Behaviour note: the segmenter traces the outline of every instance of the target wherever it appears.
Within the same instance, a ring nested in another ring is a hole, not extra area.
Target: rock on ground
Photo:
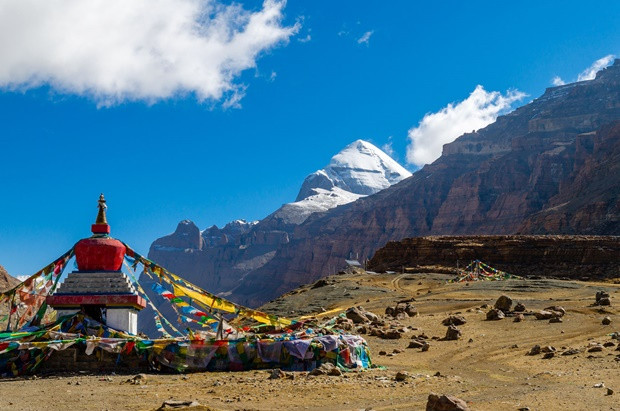
[[[504,312],[508,312],[511,310],[512,304],[513,302],[511,298],[506,295],[503,295],[499,297],[495,303],[494,308],[501,310]]]
[[[456,326],[465,324],[467,322],[465,318],[463,316],[455,315],[451,315],[443,320],[442,323],[444,326],[454,325]]]
[[[504,312],[502,310],[495,308],[493,308],[488,312],[486,316],[487,320],[492,320],[490,321],[499,320],[505,318]]]
[[[447,340],[457,340],[461,337],[462,333],[461,332],[456,326],[452,325],[451,324],[448,328],[444,339]]]
[[[426,411],[468,411],[470,410],[465,401],[453,396],[445,395],[438,396],[437,394],[431,393],[428,398],[426,407]]]

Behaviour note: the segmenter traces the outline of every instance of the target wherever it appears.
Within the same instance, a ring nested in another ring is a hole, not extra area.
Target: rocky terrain
[[[618,157],[620,142],[620,59],[614,65],[598,73],[596,79],[547,89],[544,95],[504,116],[485,128],[462,136],[445,146],[441,157],[406,180],[376,194],[324,213],[314,214],[298,227],[287,243],[278,249],[268,264],[248,274],[234,294],[237,299],[248,304],[258,304],[307,282],[338,270],[350,254],[358,255],[361,260],[368,258],[389,241],[410,237],[430,235],[501,234],[577,234],[616,235],[620,234],[620,161]]]
[[[458,263],[462,269],[472,261],[477,259],[490,264],[497,269],[521,276],[547,276],[583,279],[599,279],[620,277],[620,236],[572,236],[564,235],[542,236],[520,235],[518,236],[434,236],[409,238],[388,243],[377,251],[368,264],[369,270],[405,272],[420,271],[429,266],[451,272],[455,271]]]
[[[330,410],[388,409],[423,410],[431,401],[435,409],[516,410],[618,409],[620,352],[618,335],[620,322],[620,285],[609,282],[586,282],[546,279],[495,281],[468,283],[446,283],[452,276],[431,273],[371,275],[359,271],[330,277],[294,290],[262,307],[274,313],[288,315],[304,314],[321,322],[336,318],[340,326],[362,334],[369,344],[374,364],[384,367],[363,372],[296,373],[264,371],[206,373],[183,375],[147,374],[138,376],[70,374],[38,377],[35,382],[28,378],[6,379],[0,382],[0,409],[33,410],[41,408],[41,397],[46,399],[45,409],[78,409],[95,410],[106,409],[155,410],[169,400],[198,405],[187,409],[221,410],[325,409]],[[452,403],[452,408],[440,408],[437,404],[444,394]],[[605,297],[610,305],[600,305]]]

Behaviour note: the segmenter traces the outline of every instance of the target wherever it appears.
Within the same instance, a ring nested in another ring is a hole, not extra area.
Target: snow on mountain
[[[276,211],[270,217],[281,219],[286,223],[293,224],[301,224],[311,214],[329,209],[352,202],[361,197],[374,194],[412,175],[404,168],[389,156],[371,143],[361,140],[357,140],[347,146],[332,158],[330,162],[326,167],[311,174],[305,179],[295,202],[286,204]]]

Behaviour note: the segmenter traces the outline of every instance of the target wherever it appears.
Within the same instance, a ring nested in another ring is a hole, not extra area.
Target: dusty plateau
[[[514,410],[527,407],[532,410],[596,409],[601,410],[620,410],[620,341],[610,335],[620,330],[620,318],[617,307],[620,302],[620,285],[611,280],[599,283],[545,279],[466,283],[445,283],[453,276],[442,274],[376,274],[354,273],[329,277],[317,286],[306,285],[262,307],[283,315],[296,316],[313,312],[325,319],[343,312],[348,308],[360,305],[384,318],[385,308],[410,298],[419,315],[386,322],[386,328],[406,328],[399,338],[387,339],[365,335],[370,346],[374,364],[386,368],[334,376],[309,376],[305,373],[287,373],[283,378],[269,379],[270,371],[176,375],[147,374],[136,383],[126,383],[131,375],[97,375],[73,374],[7,379],[0,380],[0,408],[15,410],[64,409],[115,410],[155,410],[167,399],[197,401],[200,409],[234,410],[241,409],[424,409],[429,393],[454,395],[466,401],[471,410]],[[487,321],[487,313],[501,294],[509,295],[515,304],[522,303],[528,312],[541,310],[549,306],[562,306],[566,312],[559,323],[536,319],[534,315],[526,315],[520,323],[509,316],[499,321]],[[443,341],[447,328],[441,322],[451,314],[462,316],[467,323],[458,326],[463,335],[457,340]],[[610,294],[611,306],[595,306],[595,293],[601,289]],[[410,342],[425,339],[429,349],[409,348]],[[547,345],[556,348],[553,357],[545,360]],[[544,351],[536,355],[526,355],[537,344]],[[407,372],[403,381],[396,381],[397,372]],[[602,325],[603,317],[611,318],[611,325]],[[588,352],[597,342],[602,348]],[[576,348],[574,355],[562,355]]]

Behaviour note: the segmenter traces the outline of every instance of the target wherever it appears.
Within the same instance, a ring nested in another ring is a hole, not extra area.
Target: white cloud
[[[312,38],[310,34],[309,34],[302,38],[298,38],[298,41],[302,43],[306,43],[310,41],[311,41]]]
[[[552,84],[555,86],[560,86],[566,84],[559,76],[555,76],[552,80]]]
[[[374,32],[375,31],[368,31],[364,33],[357,41],[358,44],[364,44],[368,45],[369,43],[369,41]]]
[[[508,91],[504,96],[498,91],[488,92],[479,84],[472,93],[464,101],[449,104],[438,112],[426,114],[416,127],[409,129],[408,136],[410,141],[407,150],[407,162],[419,166],[431,163],[441,156],[443,145],[451,142],[464,133],[482,128],[493,122],[499,115],[509,111],[513,103],[525,97],[525,93],[515,90]]]
[[[395,154],[393,147],[392,136],[390,136],[389,135],[388,140],[385,144],[381,146],[382,151],[383,151],[391,157],[394,158],[394,154]]]
[[[610,54],[602,58],[597,60],[589,67],[579,74],[577,81],[591,80],[595,78],[597,72],[605,68],[611,64],[614,60],[615,56]]]
[[[299,25],[285,27],[282,23],[285,0],[266,0],[259,10],[249,11],[236,4],[224,5],[215,0],[45,0],[3,0],[0,4],[0,87],[6,90],[24,90],[48,85],[58,92],[88,96],[103,106],[138,100],[152,102],[192,93],[198,101],[225,101],[224,105],[237,106],[246,88],[236,82],[242,71],[256,66],[256,60],[261,53],[287,41],[297,32]]]

